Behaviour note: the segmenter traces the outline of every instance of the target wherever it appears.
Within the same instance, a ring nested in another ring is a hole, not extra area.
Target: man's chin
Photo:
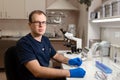
[[[39,36],[41,36],[45,34],[38,33],[34,35]]]
[[[45,34],[44,33],[40,33],[37,35],[41,36]]]

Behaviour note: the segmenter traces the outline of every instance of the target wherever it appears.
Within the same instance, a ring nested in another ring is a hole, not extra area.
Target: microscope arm
[[[74,37],[73,34],[66,32],[65,35],[68,39],[75,41],[76,41],[76,48],[78,49],[82,49],[82,39]]]

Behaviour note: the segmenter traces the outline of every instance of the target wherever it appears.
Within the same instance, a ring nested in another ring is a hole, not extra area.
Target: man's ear
[[[31,24],[29,21],[28,25],[30,26]]]

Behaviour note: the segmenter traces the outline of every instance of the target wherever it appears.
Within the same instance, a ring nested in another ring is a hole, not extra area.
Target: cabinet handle
[[[28,17],[28,11],[27,13],[27,19]]]
[[[5,12],[5,16],[7,19],[7,12]]]
[[[0,12],[0,18],[2,18],[2,12]]]

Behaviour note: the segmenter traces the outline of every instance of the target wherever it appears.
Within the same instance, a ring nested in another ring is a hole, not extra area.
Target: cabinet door
[[[2,19],[3,13],[3,0],[0,0],[0,19]]]
[[[26,17],[27,19],[30,12],[31,14],[31,11],[36,10],[41,10],[45,12],[45,6],[46,2],[45,4],[46,0],[25,0],[25,9]]]
[[[3,0],[5,1],[4,4],[5,18],[10,19],[23,19],[24,17],[24,0]]]

